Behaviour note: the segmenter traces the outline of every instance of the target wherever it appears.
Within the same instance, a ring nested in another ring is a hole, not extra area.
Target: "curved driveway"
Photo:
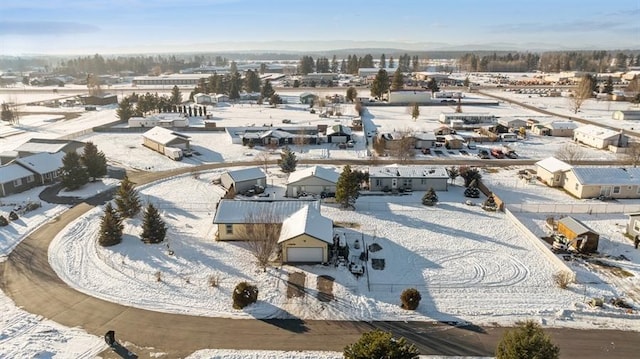
[[[418,346],[423,354],[487,356],[492,356],[495,345],[503,332],[503,328],[455,327],[445,323],[423,322],[374,322],[283,320],[239,320],[170,314],[133,308],[95,298],[74,290],[61,281],[49,265],[47,251],[52,238],[69,223],[93,207],[82,202],[32,233],[19,244],[0,267],[0,287],[19,307],[69,327],[80,327],[92,334],[102,335],[109,330],[115,330],[117,339],[122,342],[127,341],[138,347],[153,348],[153,352],[162,352],[171,358],[184,357],[197,350],[209,348],[282,350],[326,350],[341,351],[344,346],[357,340],[362,332],[379,328],[407,338]],[[635,358],[639,347],[640,333],[632,332],[597,330],[547,329],[565,357],[598,358],[602,357]],[[129,177],[139,185],[167,176],[191,172],[191,168],[154,173],[132,172]],[[232,164],[212,164],[200,168],[205,169],[228,166]]]

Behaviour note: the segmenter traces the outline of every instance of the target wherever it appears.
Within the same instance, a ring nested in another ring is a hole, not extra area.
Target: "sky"
[[[591,0],[467,0],[434,1],[414,0],[330,0],[314,1],[292,0],[43,0],[2,0],[0,4],[0,55],[43,54],[70,54],[263,50],[302,51],[379,47],[412,50],[428,50],[455,47],[528,50],[549,49],[640,49],[640,0],[621,0],[613,1]]]

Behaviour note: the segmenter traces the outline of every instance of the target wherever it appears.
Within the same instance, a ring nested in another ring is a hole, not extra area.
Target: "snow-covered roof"
[[[318,166],[315,166],[300,170],[290,173],[288,178],[287,183],[288,184],[294,183],[306,178],[311,177],[316,177],[333,183],[337,183],[340,174],[331,169],[326,168]]]
[[[305,206],[300,209],[284,220],[282,226],[278,243],[281,243],[298,236],[304,234],[308,235],[329,244],[333,244],[333,223],[331,219],[322,216],[318,210],[310,206]]]
[[[577,167],[572,169],[578,181],[583,185],[640,185],[640,168],[624,168],[602,167]]]
[[[431,132],[418,132],[420,133],[415,133],[413,136],[418,140],[430,140],[435,141],[436,139],[435,133]]]
[[[241,182],[260,179],[262,178],[266,178],[266,175],[261,168],[255,167],[250,167],[252,168],[241,169],[229,171],[225,172],[233,179],[234,182]]]
[[[546,127],[552,129],[575,129],[578,127],[576,123],[571,121],[554,121],[544,125],[544,127]]]
[[[27,142],[21,145],[15,149],[15,151],[22,152],[37,153],[44,152],[55,153],[63,150],[64,148],[71,141],[47,140],[36,139],[32,139]]]
[[[348,127],[343,125],[337,124],[336,125],[330,126],[327,130],[327,135],[338,134],[350,135],[352,134],[352,130]]]
[[[447,171],[444,167],[420,166],[386,166],[382,167],[369,167],[369,173],[370,177],[390,177],[413,178],[449,178]]]
[[[33,175],[33,173],[25,168],[15,163],[12,163],[4,166],[0,166],[0,183],[8,183],[13,181],[17,179],[24,178]]]
[[[289,200],[277,201],[251,201],[223,199],[219,202],[213,222],[215,224],[224,224],[245,223],[250,215],[257,216],[262,213],[270,214],[270,218],[277,218],[279,223],[286,218],[290,216],[302,208],[309,206],[313,207],[316,211],[320,212],[320,201],[314,201]]]
[[[587,125],[576,128],[573,133],[581,133],[585,135],[600,139],[607,139],[618,135],[620,133],[614,130],[608,129],[593,125]]]
[[[155,142],[160,144],[165,145],[174,140],[179,139],[188,140],[190,137],[186,135],[179,133],[163,127],[156,126],[143,134],[143,138],[144,137]]]
[[[549,157],[539,161],[535,163],[536,166],[546,170],[551,173],[569,171],[572,167],[571,165],[554,157]]]
[[[580,221],[572,217],[568,216],[560,219],[558,222],[561,223],[577,235],[580,235],[588,232],[597,233],[593,230]]]
[[[32,171],[41,175],[59,170],[63,165],[62,159],[65,155],[64,151],[51,154],[45,152],[17,159],[16,162]]]

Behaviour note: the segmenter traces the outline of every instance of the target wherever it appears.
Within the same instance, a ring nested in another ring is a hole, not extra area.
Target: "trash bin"
[[[107,332],[104,337],[105,337],[105,341],[109,346],[113,346],[113,345],[115,342],[115,332],[112,330],[111,330]]]

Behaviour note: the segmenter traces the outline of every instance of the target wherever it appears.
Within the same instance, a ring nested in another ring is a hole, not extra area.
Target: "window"
[[[411,188],[412,186],[412,180],[410,179],[403,179],[403,187],[407,188]]]
[[[230,235],[233,234],[233,224],[227,224],[225,225],[226,233],[226,234]]]
[[[575,190],[578,190],[579,189],[579,185],[577,182],[575,185]]]
[[[375,179],[375,186],[377,187],[382,186],[382,180],[380,179]],[[639,191],[640,193],[640,190]]]
[[[34,177],[35,176],[31,175],[27,177],[27,183],[30,183],[34,181]]]
[[[18,187],[18,186],[22,185],[22,181],[20,178],[13,181],[13,183],[14,187]]]
[[[613,194],[619,194],[620,192],[620,188],[621,190],[620,186],[614,186],[613,189]]]
[[[640,233],[640,220],[634,220],[634,227],[633,225],[634,230],[636,233]]]
[[[45,179],[50,179],[51,177],[51,173],[45,173],[44,176]]]
[[[421,178],[421,183],[422,185],[426,185],[427,183],[427,179],[423,178],[422,180]]]

